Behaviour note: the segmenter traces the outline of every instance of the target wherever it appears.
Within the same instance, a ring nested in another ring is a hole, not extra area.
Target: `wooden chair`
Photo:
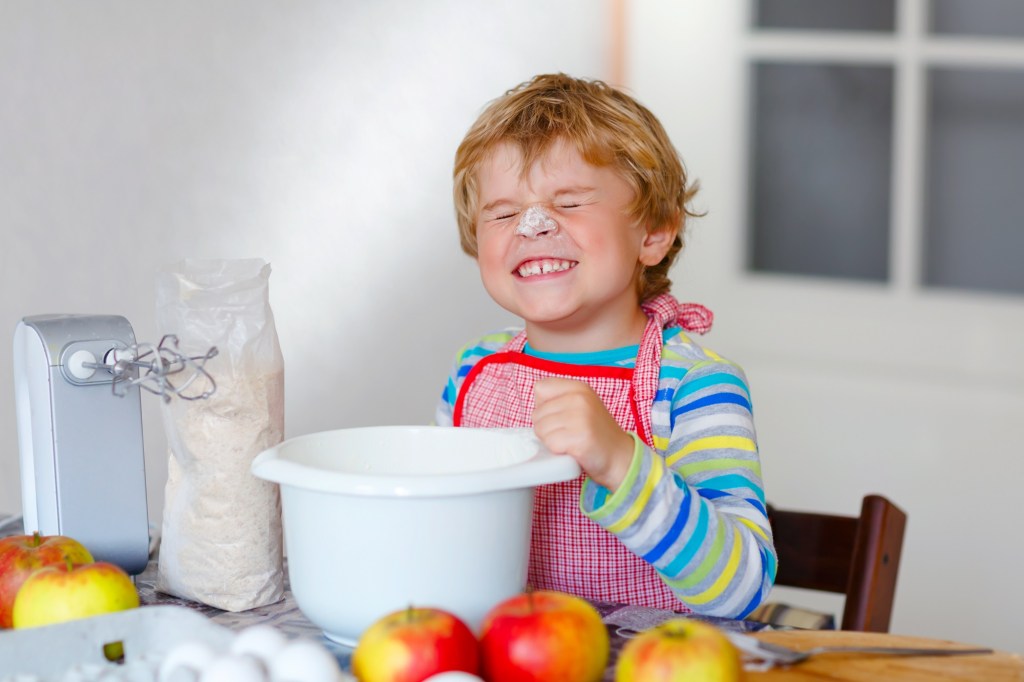
[[[878,495],[868,495],[863,498],[860,517],[852,517],[783,510],[767,507],[779,560],[776,584],[846,594],[840,629],[888,633],[890,622],[907,515],[886,498]]]

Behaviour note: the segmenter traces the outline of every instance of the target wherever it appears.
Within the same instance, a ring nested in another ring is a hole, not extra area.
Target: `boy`
[[[711,311],[670,297],[668,270],[682,246],[681,236],[693,193],[677,154],[658,120],[634,99],[604,84],[561,75],[540,75],[491,103],[468,132],[455,156],[454,191],[462,248],[477,260],[485,289],[498,304],[525,320],[525,328],[484,336],[461,351],[436,413],[436,424],[479,427],[532,427],[548,449],[574,457],[585,473],[577,480],[537,489],[529,571],[532,588],[564,590],[584,598],[740,618],[758,606],[775,578],[775,555],[766,515],[747,383],[741,368],[692,342],[686,331],[706,332],[711,325]]]

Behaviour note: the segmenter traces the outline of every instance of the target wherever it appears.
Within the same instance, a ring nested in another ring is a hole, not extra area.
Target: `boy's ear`
[[[665,257],[672,245],[676,236],[677,230],[670,228],[663,228],[661,229],[654,229],[646,233],[641,246],[639,261],[642,265],[649,266],[657,265]]]

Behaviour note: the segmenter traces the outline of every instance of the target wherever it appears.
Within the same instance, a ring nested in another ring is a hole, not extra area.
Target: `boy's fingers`
[[[539,398],[549,398],[555,395],[562,393],[574,383],[578,383],[573,380],[556,377],[546,377],[536,381],[534,387],[535,396]]]
[[[578,391],[591,391],[589,385],[584,382],[577,380],[558,377],[547,377],[537,381],[534,386],[534,397],[537,404],[553,399],[566,394]]]

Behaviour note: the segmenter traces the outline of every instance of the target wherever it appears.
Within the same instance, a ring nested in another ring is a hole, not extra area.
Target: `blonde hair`
[[[556,141],[564,140],[573,145],[586,161],[596,167],[613,166],[634,190],[634,200],[628,210],[630,215],[649,232],[676,230],[676,236],[666,256],[658,265],[639,268],[638,291],[641,302],[666,291],[671,287],[668,271],[682,247],[686,218],[697,215],[689,209],[689,202],[697,191],[697,183],[688,184],[684,167],[663,126],[651,112],[633,98],[601,81],[579,79],[562,74],[538,75],[510,90],[489,104],[466,134],[456,153],[454,169],[454,199],[462,249],[473,258],[477,255],[476,228],[478,205],[477,170],[500,143],[511,143],[520,150],[524,175]]]

